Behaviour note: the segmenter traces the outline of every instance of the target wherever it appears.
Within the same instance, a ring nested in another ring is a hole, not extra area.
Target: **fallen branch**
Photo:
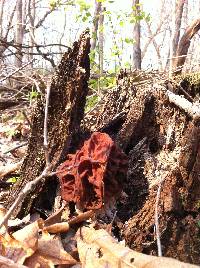
[[[13,213],[14,211],[17,207],[22,201],[26,195],[28,195],[41,180],[47,177],[55,176],[56,172],[49,172],[49,168],[45,168],[41,175],[37,177],[34,181],[30,181],[19,194],[17,198],[10,208],[4,217],[0,222],[0,228],[5,224],[6,224],[9,219]]]
[[[195,120],[199,119],[200,117],[200,107],[199,105],[194,103],[194,104],[189,101],[182,96],[174,94],[174,93],[162,86],[157,84],[154,84],[153,87],[156,90],[158,90],[165,94],[169,101],[174,104],[178,107],[183,110],[190,116]]]
[[[9,74],[2,79],[0,80],[0,84],[1,83],[12,76],[13,75],[19,71],[23,69],[34,61],[36,59],[32,59],[32,60],[28,62],[19,68],[18,68],[14,71]]]
[[[45,110],[44,127],[44,147],[46,163],[46,167],[48,167],[50,164],[49,150],[48,141],[48,127],[47,129],[48,121],[48,108],[49,104],[50,90],[50,83],[47,83],[47,87],[46,100]]]
[[[22,147],[27,145],[28,143],[29,142],[25,142],[23,143],[18,145],[4,152],[3,154],[6,154],[11,152]]]
[[[67,232],[69,230],[70,226],[75,224],[80,223],[87,220],[93,216],[95,212],[93,210],[89,210],[89,211],[82,213],[79,215],[71,219],[67,222],[62,222],[53,224],[46,227],[45,226],[43,230],[48,232],[51,233],[60,233]]]
[[[158,254],[159,257],[162,257],[162,249],[160,237],[159,220],[159,212],[158,214],[159,204],[160,194],[161,192],[162,184],[164,181],[166,177],[166,175],[159,183],[159,184],[156,197],[155,214],[155,228],[157,244]]]

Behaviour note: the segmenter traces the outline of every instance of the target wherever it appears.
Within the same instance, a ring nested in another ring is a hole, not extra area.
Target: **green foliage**
[[[123,40],[128,44],[133,44],[135,41],[131,38],[127,38],[127,37]]]
[[[6,135],[9,137],[15,136],[18,132],[18,130],[11,128],[10,129],[6,131]]]
[[[115,45],[113,45],[112,49],[111,56],[120,56],[122,53],[122,51],[116,43]]]
[[[82,22],[86,22],[90,19],[92,18],[92,13],[91,15],[90,9],[92,6],[93,5],[89,4],[84,0],[76,0],[75,3],[76,4],[79,6],[79,15],[76,16],[77,20],[81,20]]]
[[[65,6],[74,5],[74,0],[70,0],[66,1],[63,3],[62,2],[62,0],[50,0],[49,3],[49,5],[52,10],[56,8],[57,7],[58,7],[62,4],[64,4]]]
[[[118,68],[124,67],[129,68],[131,63],[129,62],[124,63],[123,58],[123,54],[125,50],[134,44],[135,40],[128,35],[124,29],[128,26],[130,27],[130,23],[136,23],[142,20],[150,21],[150,15],[145,13],[142,9],[142,4],[134,5],[131,10],[127,12],[122,11],[117,9],[113,11],[112,4],[117,1],[111,0],[97,0],[97,2],[101,3],[104,17],[104,25],[100,26],[99,24],[98,33],[92,33],[94,35],[90,38],[95,38],[97,42],[96,48],[90,52],[91,73],[99,74],[100,70],[99,62],[99,58],[100,53],[98,43],[98,34],[104,32],[112,37],[113,41],[110,50],[104,50],[104,55],[102,55],[106,58],[104,61],[104,71],[107,67],[107,72],[112,72],[111,67],[116,72]],[[66,1],[60,0],[49,0],[51,8],[55,8],[59,5],[67,5],[72,4],[76,6],[76,19],[78,23],[85,27],[90,23],[90,27],[94,19],[94,13],[95,1],[81,0],[70,0]],[[91,88],[94,89],[94,92],[100,89],[114,87],[116,83],[115,77],[104,77],[104,76],[99,79],[93,80],[92,78],[89,83]],[[89,109],[95,104],[98,99],[96,95],[92,97],[87,100],[87,105]],[[29,96],[30,101],[37,98],[38,94],[36,91],[32,91]],[[109,33],[107,33],[107,29],[109,29]],[[123,65],[121,67],[121,61]]]
[[[97,95],[93,95],[88,97],[87,96],[85,112],[88,112],[90,110],[98,103],[99,99]]]
[[[95,50],[91,50],[89,55],[90,59],[90,62],[92,66],[95,62]]]
[[[199,229],[200,227],[200,221],[197,221],[197,225]]]
[[[18,176],[14,176],[10,178],[5,182],[13,183],[16,183],[17,181],[20,177]]]
[[[38,92],[33,89],[29,94],[28,98],[30,102],[31,101],[35,99],[40,95],[39,92]]]

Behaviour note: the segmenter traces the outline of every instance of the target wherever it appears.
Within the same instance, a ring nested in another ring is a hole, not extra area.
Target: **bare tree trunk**
[[[23,13],[22,9],[23,5],[22,0],[17,0],[16,11],[16,17],[17,19],[16,24],[15,41],[16,45],[17,45],[15,61],[15,66],[18,68],[22,66],[22,60],[23,56],[22,52],[23,34],[23,20],[22,13]]]
[[[99,21],[101,8],[102,8],[102,3],[97,1],[98,0],[95,0],[95,9],[93,21],[92,35],[91,44],[91,50],[94,50],[96,48],[97,34]]]
[[[29,45],[30,43],[29,54],[29,60],[30,62],[33,58],[33,49],[35,42],[35,28],[34,30],[35,22],[35,0],[29,0],[28,7],[28,14],[30,21],[30,38]],[[33,67],[33,62],[31,63],[32,67]]]
[[[174,69],[176,60],[178,44],[179,43],[180,35],[181,23],[183,14],[183,10],[184,4],[185,1],[181,0],[176,0],[175,5],[173,9],[174,14],[173,19],[172,33],[171,38],[170,57],[170,73],[171,75]]]
[[[103,69],[104,53],[104,32],[103,28],[104,16],[103,11],[105,10],[101,8],[103,7],[101,7],[99,19],[99,59],[100,73],[100,77],[102,77],[103,73]]]
[[[133,28],[133,38],[135,42],[133,46],[133,68],[136,69],[141,69],[141,56],[140,39],[140,21],[136,21]],[[134,8],[133,12],[134,16],[137,16],[140,11],[139,0],[133,0],[133,4],[132,5]]]
[[[5,0],[1,0],[0,3],[0,38],[2,38],[3,34],[3,28],[2,23],[3,19],[4,5]]]
[[[178,56],[176,62],[175,61],[175,66],[177,70],[175,73],[176,74],[177,74],[181,73],[183,66],[185,62],[190,44],[191,40],[196,33],[200,30],[200,19],[196,19],[198,20],[193,21],[191,25],[187,27],[187,28],[180,41],[178,46],[177,55]]]

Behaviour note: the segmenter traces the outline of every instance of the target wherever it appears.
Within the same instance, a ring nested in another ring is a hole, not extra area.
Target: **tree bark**
[[[81,36],[79,41],[74,43],[73,48],[68,51],[63,57],[56,73],[52,80],[50,90],[50,96],[48,114],[48,126],[49,148],[50,161],[53,165],[55,167],[64,160],[70,149],[72,142],[77,139],[76,134],[79,128],[80,123],[83,117],[86,98],[88,90],[88,82],[90,71],[89,57],[90,45],[89,33],[86,31]],[[38,101],[33,117],[32,124],[32,131],[29,142],[27,155],[23,163],[21,170],[21,176],[19,180],[14,186],[10,193],[6,206],[10,207],[18,194],[24,187],[28,181],[32,181],[43,171],[45,164],[45,160],[43,144],[44,105],[41,96]],[[51,179],[51,181],[45,183],[41,183],[33,190],[31,194],[27,196],[15,213],[15,215],[22,217],[31,211],[34,207],[38,207],[49,210],[54,198],[57,182]]]
[[[174,21],[171,23],[173,23],[171,40],[170,55],[170,73],[172,73],[175,67],[175,65],[177,54],[177,50],[180,37],[180,35],[181,24],[183,13],[183,9],[185,1],[181,0],[176,0],[175,7],[173,11],[174,13]]]
[[[23,20],[23,4],[22,0],[17,0],[16,9],[16,25],[15,38],[15,42],[17,46],[16,53],[15,61],[15,65],[18,69],[19,68],[22,66],[22,60],[23,56],[22,51],[23,37],[24,33]]]
[[[95,0],[95,9],[93,21],[93,25],[92,32],[91,37],[92,35],[91,44],[91,50],[94,50],[96,47],[97,35],[99,22],[101,7],[102,9],[102,3],[97,1],[98,0]]]
[[[100,73],[100,77],[104,76],[103,75],[103,71],[104,55],[104,28],[103,30],[104,24],[104,16],[103,12],[104,10],[101,6],[99,21],[99,59]]]
[[[29,39],[30,39],[29,43],[31,47],[29,49],[29,61],[32,61],[33,59],[33,50],[34,50],[33,48],[35,44],[35,28],[34,30],[35,22],[35,13],[36,11],[35,0],[29,0],[28,5],[28,14],[30,22],[30,32],[29,37],[30,35]],[[31,64],[33,68],[33,61]]]
[[[200,19],[196,19],[198,20],[193,21],[191,25],[187,27],[187,28],[180,41],[178,47],[177,54],[177,58],[175,64],[176,70],[174,73],[174,74],[178,74],[182,72],[182,69],[184,65],[190,45],[191,40],[196,33],[200,30]]]
[[[133,40],[136,42],[133,45],[133,68],[136,69],[141,69],[141,55],[140,38],[140,21],[137,20],[133,27]],[[132,6],[136,9],[134,10],[133,11],[133,15],[137,17],[140,12],[140,7],[139,5],[140,1],[138,0],[133,0]]]

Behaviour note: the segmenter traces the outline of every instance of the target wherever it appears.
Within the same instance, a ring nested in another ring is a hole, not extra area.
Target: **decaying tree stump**
[[[124,198],[119,198],[117,212],[117,219],[122,221],[118,226],[120,233],[129,247],[147,254],[157,255],[157,250],[155,228],[155,210],[157,205],[161,242],[163,255],[176,258],[183,261],[200,265],[200,230],[199,226],[200,220],[200,185],[199,181],[200,167],[200,125],[199,107],[195,106],[188,112],[170,101],[169,94],[176,97],[174,93],[181,94],[182,90],[174,89],[172,83],[156,73],[134,73],[120,72],[116,88],[106,94],[102,101],[92,112],[83,116],[86,96],[88,91],[87,82],[89,78],[89,51],[90,47],[88,34],[86,31],[69,52],[65,54],[52,81],[49,109],[48,127],[50,155],[50,159],[55,167],[65,158],[66,154],[77,149],[74,145],[73,139],[79,131],[80,123],[85,135],[94,131],[105,132],[110,135],[115,142],[128,155],[129,161],[127,180],[121,182],[124,193]],[[7,208],[12,204],[18,194],[27,182],[33,179],[41,173],[45,165],[43,142],[44,104],[41,96],[37,104],[32,123],[33,127],[28,149],[28,153],[21,170],[21,178],[11,191],[7,204]],[[16,212],[21,217],[28,213],[41,201],[43,209],[49,209],[50,198],[54,199],[56,182],[51,178],[48,182],[42,183],[29,195],[25,199]],[[186,87],[184,94],[187,98],[186,104],[194,100],[197,95],[192,97]],[[165,92],[159,89],[158,85],[165,88]],[[162,190],[158,201],[158,189]],[[43,197],[47,191],[47,198]],[[195,110],[195,119],[192,117]],[[45,207],[45,200],[48,201]]]
[[[149,254],[157,255],[157,249],[155,229],[155,217],[156,199],[158,188],[161,183],[161,192],[158,209],[159,217],[161,242],[163,255],[173,257],[183,261],[196,264],[200,264],[200,243],[199,236],[200,230],[199,226],[200,218],[200,190],[199,171],[200,165],[199,161],[200,131],[198,119],[193,120],[186,112],[174,104],[170,102],[163,92],[156,89],[155,84],[159,84],[169,89],[166,85],[170,83],[173,88],[173,83],[161,78],[148,79],[148,84],[142,81],[135,81],[132,74],[126,75],[120,79],[120,82],[114,92],[119,92],[118,96],[112,92],[108,95],[107,100],[102,107],[105,107],[97,113],[99,120],[95,127],[96,130],[101,130],[102,126],[104,131],[110,134],[121,148],[129,155],[129,166],[126,184],[122,186],[127,196],[125,200],[120,199],[118,203],[118,211],[117,216],[125,223],[121,233],[125,240],[128,246],[135,250]],[[118,120],[115,119],[116,111],[119,115],[122,111],[124,112]],[[171,90],[177,94],[178,86]],[[118,104],[120,95],[123,105]],[[189,89],[185,94],[190,95]],[[114,113],[110,112],[113,107]],[[119,109],[115,107],[126,107]],[[132,88],[132,95],[129,93]],[[156,77],[153,73],[151,77]]]
[[[199,160],[199,155],[200,129],[192,123],[189,123],[182,139],[180,139],[180,153],[177,159],[177,163],[173,166],[169,167],[169,172],[162,185],[162,188],[159,205],[159,216],[161,239],[162,248],[164,256],[168,256],[192,263],[198,264],[200,263],[199,252],[200,254],[199,228],[198,224],[200,219],[199,210],[200,191],[199,182],[199,171],[200,167]],[[157,254],[156,238],[154,232],[156,195],[159,183],[151,187],[145,203],[141,209],[136,211],[135,215],[130,219],[124,229],[124,234],[127,244],[132,248],[148,254]]]
[[[86,96],[88,91],[88,86],[87,82],[89,78],[90,70],[89,56],[90,44],[89,32],[85,31],[81,36],[78,42],[75,42],[72,49],[65,53],[52,80],[50,88],[50,94],[48,114],[48,128],[49,146],[50,162],[56,167],[63,159],[69,151],[72,140],[79,128],[84,112],[84,108],[86,100]],[[10,193],[7,203],[7,207],[10,207],[16,198],[19,192],[23,189],[27,182],[35,179],[43,170],[45,165],[45,161],[43,143],[44,107],[43,96],[40,96],[37,103],[37,106],[33,115],[32,124],[33,125],[28,147],[28,152],[21,169],[21,176],[19,180],[14,186]],[[33,208],[33,204],[37,203],[41,198],[39,193],[43,193],[42,201],[44,209],[49,209],[49,201],[55,197],[56,181],[51,179],[47,180],[51,180],[49,188],[47,182],[40,183],[32,193],[26,197],[24,201],[18,209],[15,214],[21,217],[30,212],[31,208]],[[46,191],[46,198],[43,196]]]

